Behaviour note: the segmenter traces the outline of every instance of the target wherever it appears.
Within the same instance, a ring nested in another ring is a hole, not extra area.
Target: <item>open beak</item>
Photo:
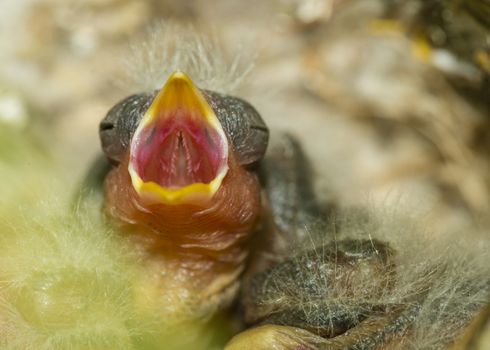
[[[131,143],[129,164],[128,168],[134,189],[145,202],[153,204],[166,204],[175,205],[201,202],[211,199],[219,188],[228,170],[228,142],[222,127],[213,110],[197,87],[193,83],[188,76],[177,70],[171,76],[158,94],[145,114],[136,130]]]

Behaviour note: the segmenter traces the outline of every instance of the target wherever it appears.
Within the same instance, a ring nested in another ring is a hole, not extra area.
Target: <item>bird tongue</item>
[[[163,186],[169,187],[183,187],[194,182],[201,182],[205,183],[212,180],[212,172],[208,173],[204,168],[202,173],[197,175],[202,175],[200,180],[196,180],[195,172],[196,168],[200,168],[200,163],[199,159],[192,159],[192,156],[196,154],[190,151],[195,151],[193,145],[188,146],[184,140],[184,136],[180,133],[178,134],[176,145],[177,150],[173,152],[174,156],[171,168],[176,170],[171,173],[168,183]],[[211,174],[211,177],[207,176]]]
[[[163,187],[171,189],[178,189],[196,183],[209,183],[216,177],[220,164],[219,153],[211,139],[208,141],[204,136],[207,131],[197,129],[192,133],[186,130],[186,125],[168,125],[154,131],[155,136],[147,138],[147,142],[141,145],[137,151],[136,162],[136,167],[142,180],[146,182],[151,181]],[[175,120],[169,120],[169,124],[175,123]],[[186,122],[192,125],[192,120]],[[166,133],[167,128],[172,130]],[[216,139],[218,135],[214,135]]]

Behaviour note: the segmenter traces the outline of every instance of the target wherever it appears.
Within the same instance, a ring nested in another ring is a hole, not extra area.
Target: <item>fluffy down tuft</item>
[[[288,261],[292,261],[294,268],[285,266],[271,269],[262,274],[261,287],[254,286],[255,303],[265,310],[270,307],[273,316],[285,310],[301,310],[305,320],[318,324],[335,324],[334,317],[342,313],[346,319],[357,320],[360,312],[369,314],[372,306],[386,305],[389,309],[408,310],[405,318],[411,322],[399,328],[403,335],[399,343],[390,345],[390,349],[443,349],[459,336],[477,312],[489,302],[490,288],[490,268],[488,264],[490,245],[487,232],[481,232],[476,228],[468,228],[467,232],[448,232],[440,234],[426,230],[420,217],[406,217],[393,209],[371,208],[371,210],[352,210],[329,220],[330,224],[320,222],[314,223],[309,227],[309,240]],[[371,240],[373,249],[379,249],[379,242],[386,242],[393,251],[394,276],[388,272],[379,276],[352,279],[350,284],[345,285],[345,278],[325,278],[325,267],[341,272],[342,266],[332,266],[331,257],[323,251],[331,238],[340,247],[346,239],[359,239],[365,242]],[[305,262],[305,257],[311,260]]]
[[[185,25],[169,21],[153,24],[139,37],[130,43],[130,52],[125,56],[124,65],[128,80],[124,82],[124,87],[131,86],[134,92],[151,91],[161,88],[170,75],[176,70],[180,70],[188,74],[198,87],[222,93],[231,93],[237,89],[253,68],[254,57],[245,53],[242,48],[234,57],[227,55],[216,34],[212,35],[206,34],[199,31],[191,25]]]
[[[173,311],[172,300],[167,300],[167,304],[147,293],[152,284],[152,271],[148,271],[125,238],[109,229],[100,214],[100,202],[87,196],[85,204],[74,208],[70,203],[80,176],[68,173],[35,143],[31,143],[24,134],[3,126],[0,130],[0,236],[0,348],[7,350],[51,350],[60,349],[83,350],[118,349],[124,350],[181,349],[209,349],[210,343],[221,341],[223,325],[218,328],[215,322],[205,326],[200,320],[186,318],[185,309]]]

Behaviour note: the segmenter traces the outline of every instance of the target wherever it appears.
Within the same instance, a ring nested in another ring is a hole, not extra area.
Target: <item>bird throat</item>
[[[256,174],[239,167],[231,155],[229,165],[229,170],[220,187],[211,200],[200,203],[184,204],[146,203],[139,195],[132,185],[131,179],[127,169],[128,157],[108,174],[105,183],[105,210],[119,229],[134,242],[134,246],[141,254],[143,259],[156,266],[162,276],[176,276],[182,287],[200,294],[206,299],[212,300],[204,295],[215,297],[221,293],[226,293],[230,299],[234,296],[238,284],[238,279],[244,269],[249,250],[249,241],[257,226],[261,209],[260,200],[260,187]]]

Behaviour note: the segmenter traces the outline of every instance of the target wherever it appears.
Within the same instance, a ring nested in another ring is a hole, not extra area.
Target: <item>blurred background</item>
[[[11,245],[2,244],[1,265],[11,285],[32,287],[30,280],[17,271],[19,257],[25,258],[26,276],[37,276],[40,235],[31,224],[32,247],[24,248],[24,232],[17,233],[15,225],[26,218],[10,204],[28,198],[38,201],[48,190],[33,191],[33,187],[44,187],[35,177],[53,178],[53,171],[65,179],[54,193],[59,197],[72,193],[99,152],[98,123],[115,103],[132,93],[157,88],[166,80],[157,73],[169,69],[164,58],[150,66],[142,57],[158,56],[159,40],[173,40],[176,47],[187,38],[179,35],[179,26],[192,26],[192,30],[220,43],[204,49],[209,57],[219,56],[217,70],[236,70],[235,80],[219,85],[212,79],[199,79],[199,86],[233,94],[252,102],[272,130],[271,144],[275,143],[281,132],[289,132],[300,140],[312,163],[317,192],[323,200],[333,202],[340,208],[362,205],[381,205],[415,218],[414,239],[418,230],[476,243],[488,241],[488,206],[490,195],[490,101],[489,97],[490,53],[490,3],[486,0],[172,0],[0,0],[0,170],[9,176],[2,188],[0,229],[8,217],[13,223],[17,237]],[[97,252],[107,234],[102,231],[82,252],[87,258],[73,263],[69,248],[78,253],[79,224],[67,230],[66,256],[57,261],[58,247],[44,249],[44,255],[53,269],[53,281],[64,280],[57,277],[61,259],[70,268],[84,269],[90,264],[97,281],[100,267],[92,252],[108,266],[124,291],[126,286],[113,270],[112,262],[125,258],[126,251],[108,254]],[[56,243],[65,228],[64,218],[45,225]],[[17,339],[18,328],[3,314],[2,331]],[[40,278],[40,305],[56,297],[45,297],[44,279]],[[135,264],[129,262],[121,274],[131,279]],[[16,146],[24,138],[31,143],[24,151]],[[106,296],[109,310],[119,307],[112,304],[114,298]],[[64,326],[64,313],[52,316]],[[22,164],[35,161],[33,173]],[[26,173],[16,181],[16,171],[21,168]],[[63,299],[62,308],[70,308],[73,303]],[[123,307],[120,319],[130,318]],[[78,273],[64,272],[60,276],[74,276]],[[38,311],[28,303],[29,313]],[[490,251],[479,251],[490,259]],[[15,291],[11,303],[16,307]]]
[[[403,202],[431,213],[430,225],[451,229],[463,227],[475,219],[481,220],[489,199],[489,161],[488,74],[490,70],[488,51],[488,2],[480,0],[459,1],[453,0],[415,1],[378,0],[370,1],[338,0],[209,1],[131,0],[2,0],[0,4],[0,122],[27,133],[35,132],[73,168],[82,173],[99,149],[97,131],[98,123],[112,105],[129,94],[144,89],[127,79],[126,57],[141,49],[150,25],[171,23],[192,23],[198,32],[212,32],[218,37],[225,55],[241,53],[253,67],[235,94],[247,99],[258,109],[274,133],[287,130],[301,139],[314,166],[321,194],[342,204],[352,205],[362,200]],[[138,74],[150,74],[142,68]]]

